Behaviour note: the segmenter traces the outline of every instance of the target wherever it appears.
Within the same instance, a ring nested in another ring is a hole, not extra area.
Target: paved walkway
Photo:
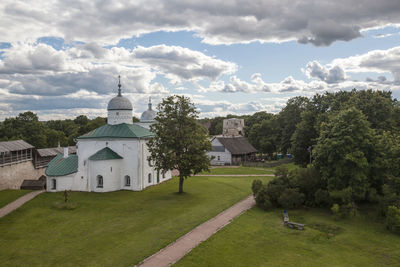
[[[0,209],[0,218],[1,218],[20,207],[21,206],[35,197],[40,194],[44,192],[44,190],[40,190],[42,191],[34,191],[27,194],[19,198]]]
[[[238,203],[219,214],[215,217],[197,227],[177,240],[146,259],[140,264],[137,266],[146,267],[158,267],[169,266],[175,263],[199,244],[207,239],[219,230],[231,222],[234,218],[238,216],[255,205],[255,201],[252,195]]]
[[[211,174],[197,174],[193,176],[197,176],[203,177],[218,176],[224,177],[228,176],[232,176],[237,177],[235,176],[246,177],[253,177],[272,176],[276,176],[273,174],[217,174],[219,175]]]

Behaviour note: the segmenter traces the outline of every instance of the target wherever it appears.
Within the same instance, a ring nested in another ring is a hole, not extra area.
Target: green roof
[[[89,160],[96,160],[94,161],[103,160],[121,159],[123,158],[114,151],[107,147],[105,147],[89,157]]]
[[[50,161],[44,173],[48,176],[62,176],[77,172],[78,168],[78,156],[76,155],[70,155],[66,158],[63,157],[63,154],[60,154]]]
[[[152,137],[155,135],[147,129],[138,125],[122,123],[123,124],[111,125],[107,124],[100,127],[90,132],[77,138],[79,139],[102,138],[147,138]]]

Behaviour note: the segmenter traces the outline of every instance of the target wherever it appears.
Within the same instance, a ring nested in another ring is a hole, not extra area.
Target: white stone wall
[[[13,164],[0,167],[0,190],[9,189],[19,189],[24,179],[34,180],[40,178],[43,174],[44,176],[45,168],[35,169],[32,161],[26,161],[22,162]]]
[[[132,110],[108,110],[108,116],[107,123],[111,125],[114,125],[123,123],[132,124]]]
[[[211,160],[210,163],[212,165],[231,165],[232,163],[232,156],[230,152],[225,148],[225,151],[221,152],[215,151],[210,151],[207,153]],[[211,143],[213,147],[214,146],[223,146],[218,140],[217,138],[214,138]],[[215,157],[212,159],[210,158]]]
[[[66,176],[52,177],[47,177],[46,186],[46,190],[49,192],[56,192],[68,190],[74,190],[73,187],[75,176],[75,174],[71,174]],[[53,189],[53,184],[52,179],[56,180],[56,187],[57,188]]]

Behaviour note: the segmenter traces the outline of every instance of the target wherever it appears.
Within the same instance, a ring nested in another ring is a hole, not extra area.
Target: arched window
[[[52,188],[50,189],[55,190],[56,190],[56,179],[52,179],[51,182],[52,180]]]
[[[162,174],[162,178],[165,179],[165,171],[163,171]]]
[[[130,176],[126,175],[125,178],[125,186],[130,186],[131,185],[131,181]]]
[[[97,187],[99,188],[103,188],[103,177],[100,175],[98,175],[97,178]]]
[[[151,181],[152,178],[150,172],[148,175],[148,183],[151,183],[152,179]]]

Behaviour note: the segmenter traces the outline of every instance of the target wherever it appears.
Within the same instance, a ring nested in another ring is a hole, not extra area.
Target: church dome
[[[156,116],[156,111],[152,110],[152,106],[151,99],[149,99],[148,108],[148,110],[144,111],[141,116],[140,121],[143,122],[147,122],[154,121]]]
[[[132,104],[131,104],[130,100],[126,98],[119,94],[119,95],[113,98],[112,98],[108,104],[107,110],[133,110]]]

